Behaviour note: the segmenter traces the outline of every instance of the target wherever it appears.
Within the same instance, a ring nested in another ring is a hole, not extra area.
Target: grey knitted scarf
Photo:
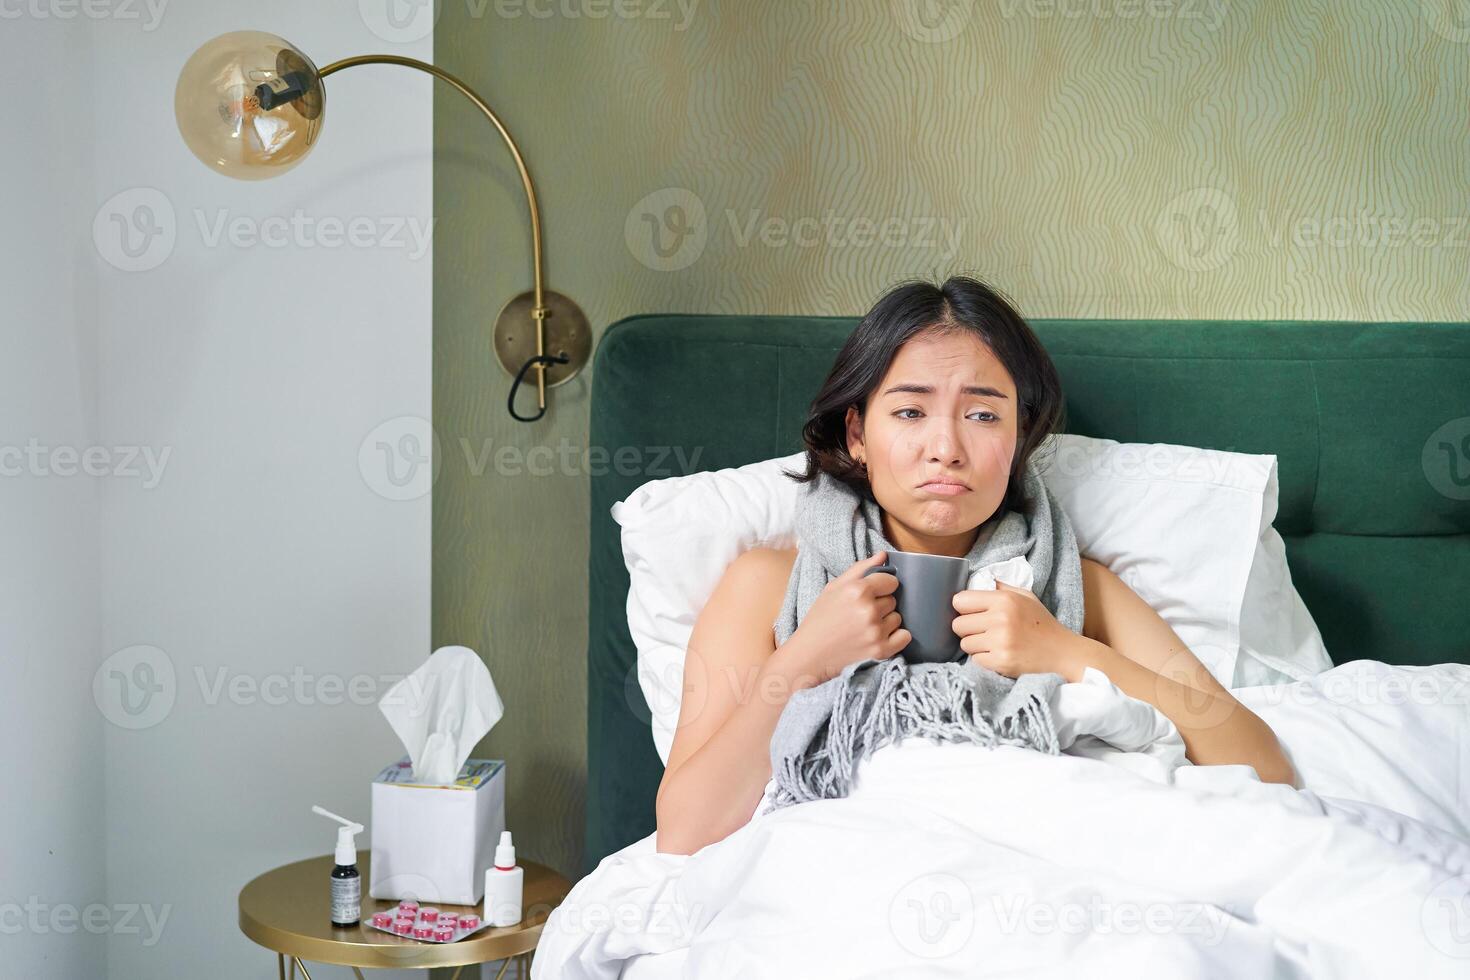
[[[866,659],[849,664],[838,676],[789,697],[769,744],[775,787],[765,813],[794,803],[848,795],[859,763],[879,747],[913,734],[937,741],[1018,745],[1057,755],[1057,740],[1049,709],[1050,694],[1064,681],[1058,673],[1026,674],[1012,680],[971,660],[945,664],[912,664],[898,655],[888,660]],[[777,644],[786,642],[829,581],[878,550],[896,550],[884,535],[878,503],[823,472],[814,482],[804,485],[796,507],[797,555],[775,629]],[[1029,464],[1022,472],[1025,504],[984,525],[967,557],[972,572],[1021,555],[1034,571],[1033,592],[1062,625],[1080,634],[1084,614],[1080,559],[1070,520]]]

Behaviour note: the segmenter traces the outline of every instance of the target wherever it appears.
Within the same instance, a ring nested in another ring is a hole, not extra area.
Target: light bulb
[[[320,133],[324,117],[324,89],[315,66],[301,51],[282,38],[264,32],[242,31],[223,34],[203,44],[188,60],[179,74],[175,95],[175,117],[184,142],[202,162],[226,176],[247,180],[261,179],[282,174],[304,159]]]

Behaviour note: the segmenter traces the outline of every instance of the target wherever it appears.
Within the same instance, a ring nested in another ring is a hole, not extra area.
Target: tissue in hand
[[[1015,556],[1007,560],[990,564],[975,570],[968,579],[967,588],[974,590],[995,590],[998,582],[1028,590],[1034,590],[1034,571],[1024,556]]]
[[[504,827],[505,767],[502,761],[467,759],[477,743],[503,715],[503,705],[486,666],[474,651],[458,646],[442,648],[385,694],[379,707],[408,752],[408,757],[383,769],[372,785],[372,856],[370,864],[370,895],[374,898],[408,899],[466,905],[478,904],[483,893],[483,870],[493,862],[493,849]]]

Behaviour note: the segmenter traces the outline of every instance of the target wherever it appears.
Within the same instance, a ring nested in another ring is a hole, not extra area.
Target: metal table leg
[[[282,980],[286,980],[286,970],[285,963],[290,962],[290,980],[295,980],[295,975],[298,965],[305,980],[311,980],[311,976],[304,962],[294,955],[288,958],[278,952],[278,972]],[[349,966],[357,980],[365,980],[360,968],[356,966]],[[457,980],[458,973],[450,980]]]
[[[304,961],[296,956],[277,953],[278,977],[282,980],[295,980],[298,967],[305,980],[313,980]],[[527,953],[504,958],[494,980],[503,980],[512,962],[517,965],[516,977],[520,980],[528,980],[531,954]],[[366,980],[360,968],[356,966],[349,966],[357,980]],[[464,965],[454,968],[450,980],[460,980]]]

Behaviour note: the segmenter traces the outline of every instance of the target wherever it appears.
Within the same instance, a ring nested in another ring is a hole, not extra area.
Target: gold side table
[[[427,943],[386,933],[361,925],[339,929],[330,922],[330,873],[335,861],[331,854],[276,867],[244,885],[238,899],[240,929],[249,939],[277,953],[279,977],[286,979],[288,961],[292,980],[298,967],[306,980],[312,980],[305,961],[349,966],[362,979],[361,968],[456,968],[452,980],[457,980],[464,966],[504,960],[496,980],[502,980],[513,957],[526,976],[546,919],[571,889],[571,882],[553,870],[536,862],[524,861],[523,920],[514,926],[487,928],[455,943]],[[370,852],[358,851],[358,867],[363,883],[362,918],[396,907],[396,901],[368,898]],[[456,913],[482,914],[480,907],[443,904],[435,906]]]

